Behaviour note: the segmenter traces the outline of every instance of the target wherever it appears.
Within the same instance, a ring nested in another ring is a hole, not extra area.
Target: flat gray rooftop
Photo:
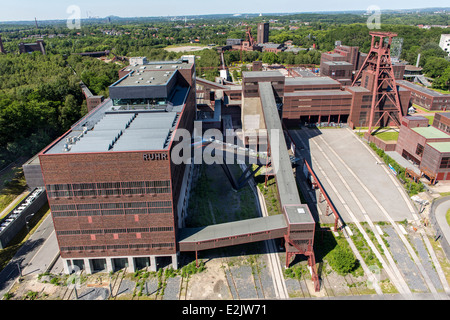
[[[272,165],[276,176],[277,185],[280,197],[280,202],[282,207],[286,207],[286,213],[290,222],[295,221],[310,222],[315,222],[310,214],[301,214],[296,208],[305,208],[301,204],[296,182],[293,174],[292,167],[282,127],[271,84],[268,82],[258,82],[259,88],[260,96],[265,122],[269,135],[268,139],[271,146]]]
[[[326,76],[317,76],[313,77],[286,77],[285,82],[285,86],[292,85],[341,85],[338,81]]]
[[[284,215],[279,215],[256,218],[219,224],[196,228],[186,228],[180,229],[179,242],[192,242],[205,241],[242,235],[278,229],[287,228],[287,224]]]
[[[284,79],[284,75],[280,72],[275,70],[276,71],[246,71],[242,72],[243,79],[244,78],[254,78],[273,77],[283,77]]]
[[[302,90],[304,91],[289,92],[284,94],[284,96],[319,96],[334,95],[345,96],[349,96],[353,95],[351,93],[347,91],[337,90]]]
[[[163,85],[167,83],[176,72],[171,70],[170,71],[160,70],[139,70],[137,71],[133,71],[127,76],[114,83],[112,86],[140,86],[159,85]]]
[[[189,88],[177,86],[173,91],[170,102],[174,105],[169,108],[163,107],[156,109],[148,109],[144,106],[135,106],[131,108],[114,106],[111,99],[107,99],[99,106],[71,127],[70,131],[47,150],[45,154],[122,151],[166,150],[172,137],[172,132],[179,120],[179,115],[185,103]]]
[[[370,93],[372,92],[368,89],[364,87],[360,86],[347,86],[346,89],[351,91],[358,92],[365,92]]]
[[[345,61],[324,61],[323,64],[332,65],[341,65],[352,66],[354,65],[350,63]]]
[[[450,94],[445,94],[429,89],[413,83],[409,82],[405,80],[396,80],[396,83],[400,85],[402,85],[409,88],[420,92],[427,95],[435,97],[450,97]]]

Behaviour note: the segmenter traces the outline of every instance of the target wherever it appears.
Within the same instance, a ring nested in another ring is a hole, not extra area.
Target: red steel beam
[[[334,206],[326,193],[322,185],[317,177],[314,172],[309,165],[306,159],[305,158],[304,162],[306,165],[309,172],[313,177],[320,190],[328,204],[334,214],[335,218],[334,231],[338,231],[337,223],[340,218],[335,207]],[[341,223],[343,225],[342,220]]]

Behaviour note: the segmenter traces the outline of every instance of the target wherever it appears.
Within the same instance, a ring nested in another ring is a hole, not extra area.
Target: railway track
[[[344,278],[346,282],[348,287],[349,287],[350,291],[352,294],[353,295],[361,295],[358,289],[356,284],[351,277],[352,276],[346,275],[345,274]],[[355,291],[356,293],[356,294],[354,293]],[[355,290],[352,290],[353,289]]]
[[[228,264],[228,260],[229,259],[225,258],[225,264],[222,264],[224,268],[223,267],[225,274],[226,278],[229,290],[230,290],[230,294],[233,300],[240,300],[236,285],[232,274]]]

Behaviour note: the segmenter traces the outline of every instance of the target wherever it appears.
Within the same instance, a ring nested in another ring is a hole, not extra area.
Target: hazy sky
[[[82,19],[91,16],[105,17],[111,15],[126,17],[165,16],[176,16],[200,14],[235,13],[278,13],[324,11],[365,10],[372,5],[376,5],[382,9],[408,9],[430,7],[441,7],[445,5],[443,0],[399,0],[395,1],[389,0],[376,1],[372,0],[322,0],[318,1],[302,0],[227,0],[223,1],[205,0],[134,0],[128,1],[122,0],[6,0],[1,0],[0,13],[0,21],[34,20],[35,16],[38,20],[65,19],[69,18],[72,12],[66,12],[71,5],[79,6]]]

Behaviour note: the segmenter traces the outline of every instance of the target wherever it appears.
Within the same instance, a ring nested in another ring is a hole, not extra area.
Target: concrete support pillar
[[[150,271],[155,272],[157,271],[156,261],[156,257],[155,256],[151,256],[149,257],[150,259],[150,265],[149,267]]]
[[[92,268],[91,259],[86,258],[82,259],[84,260],[84,264],[85,272],[88,274],[92,274]]]
[[[175,270],[179,269],[178,268],[178,253],[171,255],[172,257],[172,268]]]
[[[112,267],[114,267],[112,262],[112,258],[106,257],[106,262],[107,272],[114,272],[114,268]]]
[[[73,264],[71,259],[64,259],[64,258],[62,259],[63,263],[64,273],[66,274],[70,274],[73,269]]]
[[[128,257],[128,270],[126,271],[131,272],[135,272],[136,270],[134,259],[134,257]]]

